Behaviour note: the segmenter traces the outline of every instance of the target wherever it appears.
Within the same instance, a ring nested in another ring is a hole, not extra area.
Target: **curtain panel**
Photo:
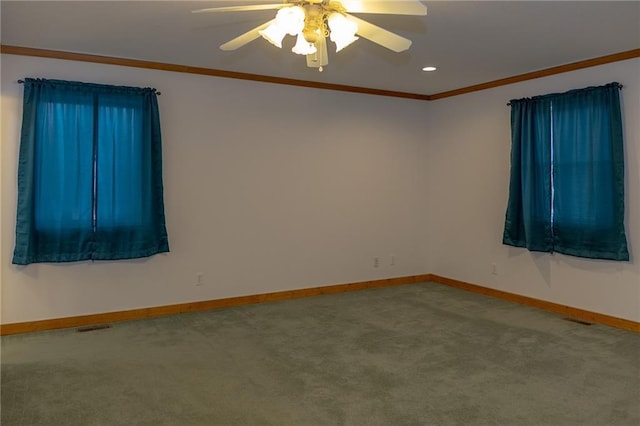
[[[13,263],[22,265],[37,262],[64,262],[86,260],[109,260],[144,257],[169,250],[164,211],[162,173],[161,136],[156,89],[104,85],[56,80],[24,79],[23,115],[18,170],[18,202],[16,226],[16,240]]]
[[[629,260],[624,223],[624,159],[622,121],[619,93],[620,84],[615,82],[606,85],[511,101],[512,150],[509,195],[503,238],[503,244],[527,248],[532,251],[557,252],[580,257],[615,260]]]

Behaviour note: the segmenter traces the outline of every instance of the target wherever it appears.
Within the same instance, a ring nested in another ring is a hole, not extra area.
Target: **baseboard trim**
[[[477,285],[433,274],[416,275],[358,282],[252,295],[146,308],[45,320],[4,324],[0,325],[0,335],[7,335],[86,326],[97,324],[140,319],[222,308],[330,294],[427,282],[431,282],[456,288],[471,292],[553,312],[583,321],[640,333],[640,323],[607,315],[516,294]]]
[[[433,274],[430,281],[440,284],[512,302],[556,313],[586,322],[598,324],[640,333],[640,322],[633,321],[572,307],[516,294],[489,288]]]
[[[317,287],[269,293],[170,305],[96,314],[25,322],[4,324],[0,325],[0,335],[7,335],[77,327],[99,324],[156,317],[191,312],[253,304],[315,296],[325,294],[330,294],[424,282],[431,280],[431,274],[416,275]]]

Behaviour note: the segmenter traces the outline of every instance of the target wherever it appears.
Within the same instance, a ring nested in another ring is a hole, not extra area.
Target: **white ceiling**
[[[261,38],[236,51],[220,51],[219,45],[272,18],[275,11],[234,12],[209,14],[191,14],[192,10],[205,7],[273,3],[280,0],[132,1],[1,1],[1,41],[3,45],[31,47],[145,60],[296,79],[423,94],[433,94],[560,65],[633,49],[640,48],[640,1],[582,1],[422,1],[428,8],[428,16],[358,15],[362,18],[412,40],[413,46],[406,52],[395,53],[362,39],[337,54],[329,42],[329,64],[322,73],[307,67],[304,57],[290,53],[294,37],[287,37],[282,49],[277,49]],[[439,70],[429,74],[420,70],[424,65],[437,65]]]

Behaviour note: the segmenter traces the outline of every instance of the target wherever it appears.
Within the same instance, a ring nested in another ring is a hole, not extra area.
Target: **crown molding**
[[[613,54],[558,66],[514,76],[452,90],[429,95],[429,100],[436,100],[468,93],[516,83],[549,76],[601,65],[630,59],[640,57],[640,49],[634,49]]]
[[[166,63],[88,54],[16,46],[0,45],[0,53],[7,54],[48,58],[122,66],[166,71],[236,79],[286,85],[365,94],[421,100],[429,100],[429,96],[419,94],[336,84],[293,79],[246,73]]]
[[[640,57],[640,48],[571,63],[461,88],[433,94],[423,94],[377,89],[355,86],[317,82],[238,72],[166,63],[88,54],[6,45],[0,45],[0,53],[7,54],[48,58],[140,68],[245,80],[277,84],[373,95],[428,101],[436,100],[511,84],[610,63]]]

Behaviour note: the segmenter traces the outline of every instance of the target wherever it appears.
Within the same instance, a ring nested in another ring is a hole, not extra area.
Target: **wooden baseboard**
[[[190,312],[300,298],[321,295],[426,282],[432,282],[544,310],[561,314],[575,319],[640,333],[640,323],[607,315],[493,289],[432,274],[417,275],[359,282],[245,296],[154,307],[105,313],[0,325],[0,335],[6,335],[94,325],[98,324],[140,319]]]
[[[437,283],[480,294],[505,300],[512,302],[553,312],[575,319],[583,321],[612,327],[640,333],[640,323],[607,315],[542,300],[489,288],[432,274],[431,281]]]
[[[416,275],[376,280],[285,291],[203,301],[163,306],[104,313],[44,320],[4,324],[0,325],[0,335],[6,335],[85,326],[97,324],[148,318],[213,309],[284,300],[321,295],[408,284],[429,281],[432,274]]]

